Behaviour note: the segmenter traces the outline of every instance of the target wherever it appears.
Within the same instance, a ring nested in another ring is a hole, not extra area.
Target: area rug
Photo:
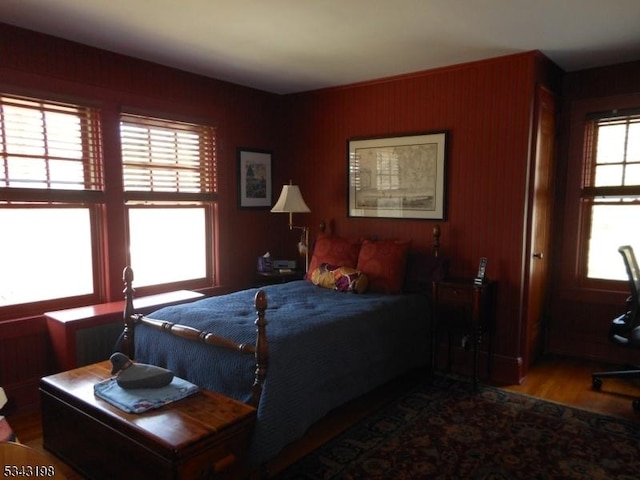
[[[454,377],[436,376],[423,382],[297,462],[275,477],[279,480],[328,480],[335,479],[356,480],[483,479],[581,479],[598,480],[602,479],[635,480],[640,479],[640,423],[594,413],[487,386],[482,386],[474,393],[467,382]]]

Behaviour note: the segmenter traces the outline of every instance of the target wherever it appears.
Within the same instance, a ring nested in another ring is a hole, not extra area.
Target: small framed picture
[[[270,151],[241,148],[238,148],[237,152],[238,172],[238,206],[241,208],[270,208],[272,205],[272,155]]]

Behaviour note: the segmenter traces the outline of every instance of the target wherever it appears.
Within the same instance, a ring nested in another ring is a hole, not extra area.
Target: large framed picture
[[[270,208],[272,205],[272,156],[270,151],[265,150],[261,150],[238,148],[237,152],[238,162],[238,206],[241,208]]]
[[[445,219],[445,172],[447,132],[441,132],[402,136],[353,139],[348,140],[348,216],[353,217],[368,217],[414,219]]]

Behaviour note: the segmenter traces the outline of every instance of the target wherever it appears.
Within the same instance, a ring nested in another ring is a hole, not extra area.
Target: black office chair
[[[626,313],[614,319],[609,330],[609,339],[614,343],[623,347],[640,349],[640,270],[633,250],[631,246],[621,246],[618,250],[622,256],[626,267],[631,295],[627,299],[627,309]],[[602,378],[627,378],[640,379],[640,367],[634,367],[629,369],[607,372],[598,372],[592,374],[592,385],[595,390],[600,390],[602,383]],[[633,408],[640,411],[640,399],[633,400]]]

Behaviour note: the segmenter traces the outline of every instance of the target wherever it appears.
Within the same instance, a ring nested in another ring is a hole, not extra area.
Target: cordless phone
[[[474,281],[475,286],[476,285],[482,285],[485,283],[486,279],[486,274],[485,276],[486,271],[487,259],[486,257],[481,257],[480,261],[477,275]]]

